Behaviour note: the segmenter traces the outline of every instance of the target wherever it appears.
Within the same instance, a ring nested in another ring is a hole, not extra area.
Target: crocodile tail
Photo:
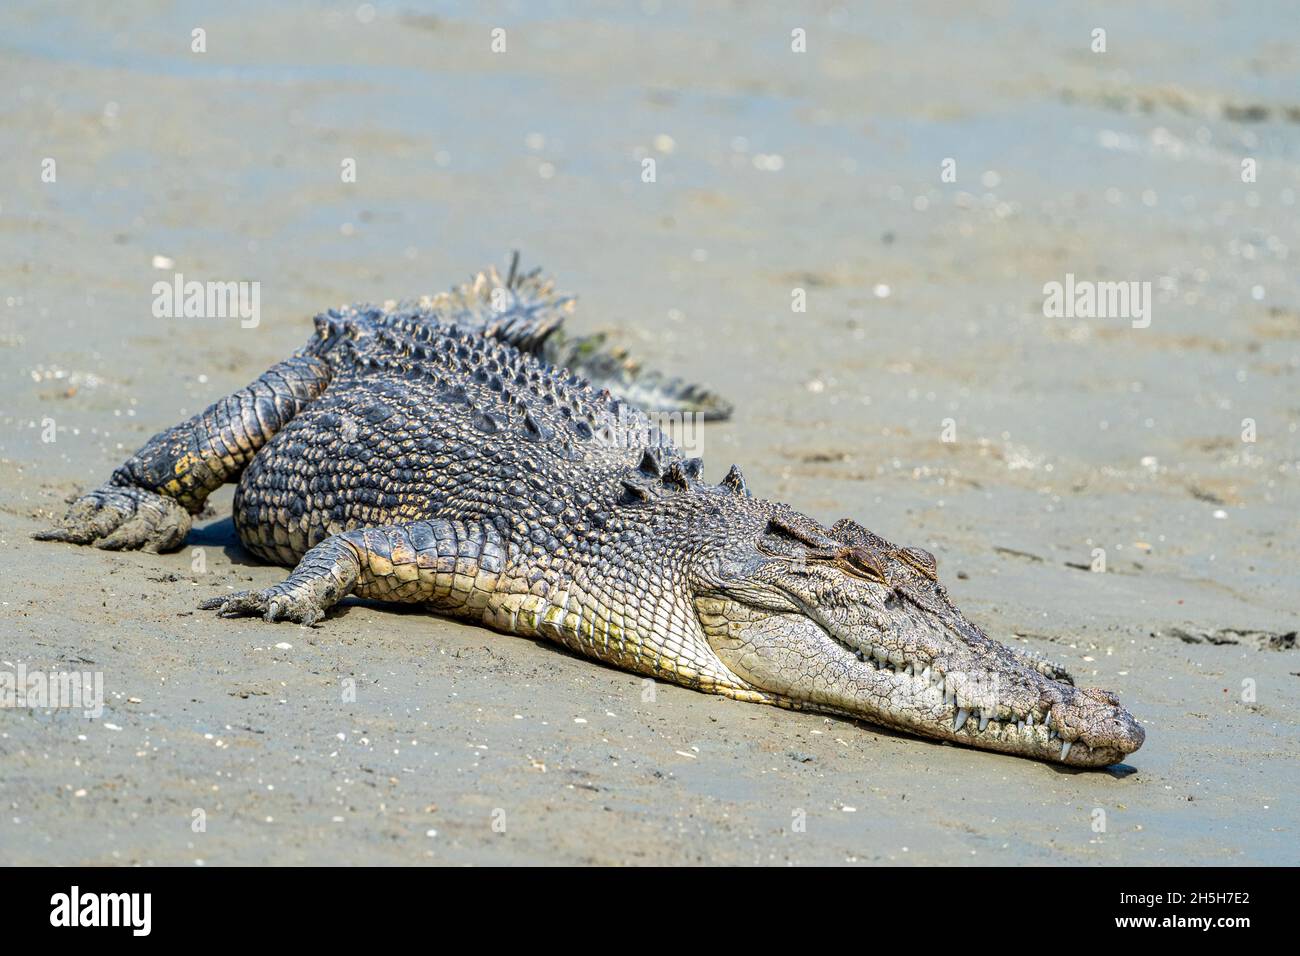
[[[519,254],[515,251],[506,277],[502,277],[494,266],[476,275],[473,279],[448,291],[420,299],[418,306],[437,310],[439,322],[457,326],[464,331],[480,333],[527,352],[540,353],[544,343],[564,322],[573,309],[575,297],[557,292],[552,279],[543,275],[538,267],[525,273],[519,269]]]
[[[731,417],[733,404],[706,388],[649,370],[630,358],[624,349],[607,344],[605,333],[569,338],[560,329],[574,307],[575,297],[556,292],[553,280],[542,275],[540,268],[523,273],[519,267],[519,254],[515,251],[505,278],[493,267],[477,274],[472,280],[448,291],[399,305],[434,310],[440,323],[455,325],[463,331],[479,333],[538,356],[557,368],[567,368],[637,408],[654,412],[699,414],[706,420],[722,420]],[[384,304],[390,311],[395,304]]]
[[[609,344],[605,333],[573,337],[557,332],[546,339],[542,353],[544,359],[553,366],[568,369],[587,379],[597,388],[606,388],[615,396],[633,406],[648,412],[698,414],[705,420],[719,421],[730,418],[734,409],[732,403],[707,388],[647,369],[630,357],[626,349]]]

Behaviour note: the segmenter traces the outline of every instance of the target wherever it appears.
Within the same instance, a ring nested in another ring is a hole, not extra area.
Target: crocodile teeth
[[[979,732],[983,732],[987,727],[990,721],[990,717],[985,712],[980,714],[979,723]]]
[[[960,707],[954,719],[953,733],[960,731],[966,722],[969,716],[969,710]]]
[[[928,666],[922,670],[921,679],[927,684],[931,683],[932,673],[932,669]]]
[[[1023,720],[1019,720],[1017,723],[1017,731],[1023,733],[1026,727],[1026,722]]]
[[[858,650],[856,653],[857,659],[861,662],[865,663],[866,659],[862,651]]]
[[[1034,724],[1032,712],[1029,712],[1025,721],[1022,723],[1030,727]]]
[[[955,687],[950,684],[945,686],[944,697],[944,704],[956,704],[955,691]]]
[[[1072,745],[1071,741],[1063,741],[1059,760],[1065,761],[1071,749]]]

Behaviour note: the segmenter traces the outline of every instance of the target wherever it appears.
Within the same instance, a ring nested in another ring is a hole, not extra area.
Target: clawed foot
[[[56,527],[31,535],[35,540],[90,544],[106,550],[140,550],[158,552],[173,550],[181,546],[191,527],[192,517],[178,502],[143,489],[126,486],[105,485],[77,499]]]
[[[222,617],[261,616],[267,623],[282,620],[292,621],[307,626],[312,626],[324,617],[325,610],[313,596],[294,593],[278,586],[260,591],[252,590],[241,591],[225,596],[207,599],[200,603],[199,608],[205,610],[216,610]]]
[[[292,574],[278,585],[264,590],[247,590],[205,600],[198,606],[205,610],[215,610],[222,616],[260,615],[267,623],[282,620],[293,621],[306,626],[313,626],[325,616],[326,610],[351,593],[360,571],[356,547],[347,541],[348,535],[336,535],[308,551]]]

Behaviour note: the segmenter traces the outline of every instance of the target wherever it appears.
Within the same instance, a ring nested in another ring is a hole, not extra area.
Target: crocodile
[[[651,412],[680,416],[693,415],[706,422],[730,419],[734,409],[732,403],[710,389],[644,367],[603,331],[581,336],[571,335],[562,327],[575,302],[574,297],[556,292],[553,281],[543,276],[539,268],[523,274],[519,271],[519,252],[515,252],[504,280],[493,267],[449,291],[411,301],[384,303],[385,311],[418,310],[445,324],[505,341],[557,368],[566,368],[586,378],[595,388],[606,388],[625,402]],[[341,311],[354,314],[366,306],[349,306]]]
[[[409,604],[510,634],[545,640],[626,671],[735,699],[854,718],[928,738],[1078,767],[1115,765],[1142,745],[1145,731],[1109,691],[1077,687],[1064,668],[990,638],[952,604],[930,552],[889,542],[848,517],[826,526],[788,505],[755,496],[734,464],[717,484],[704,480],[702,460],[685,456],[648,413],[537,353],[560,298],[536,273],[503,277],[489,271],[448,296],[401,307],[348,307],[319,314],[309,343],[254,382],[149,441],[101,486],[76,499],[60,523],[34,537],[112,549],[170,550],[180,547],[211,491],[234,481],[233,520],[239,539],[254,556],[293,569],[279,585],[212,596],[199,606],[225,617],[248,615],[315,626],[346,597]]]

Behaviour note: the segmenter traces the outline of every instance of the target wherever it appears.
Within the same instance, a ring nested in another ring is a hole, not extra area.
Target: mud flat
[[[1290,121],[1299,60],[1275,39],[1286,6],[1153,16],[1113,3],[1080,22],[1014,3],[997,19],[945,4],[876,18],[850,11],[791,22],[780,10],[612,11],[555,19],[495,9],[379,5],[375,13],[179,5],[50,16],[42,6],[6,6],[0,20],[0,572],[0,668],[102,673],[105,712],[0,709],[0,863],[1165,863],[1296,864],[1300,774],[1297,533],[1300,125]],[[645,361],[714,385],[738,403],[736,419],[701,435],[708,476],[740,462],[753,489],[830,521],[848,514],[893,540],[933,550],[956,601],[992,635],[1049,654],[1087,683],[1114,689],[1147,728],[1147,745],[1113,772],[1080,772],[912,739],[862,724],[735,703],[661,685],[648,700],[640,680],[542,645],[424,616],[353,603],[316,630],[217,619],[194,609],[201,597],[279,580],[283,571],[254,564],[232,535],[227,488],[181,552],[163,556],[33,544],[26,537],[153,434],[253,378],[306,340],[309,315],[332,304],[432,292],[519,247],[581,296],[575,326],[615,328]],[[260,321],[154,318],[151,287],[179,270],[188,278],[260,282]],[[1151,322],[1043,315],[1043,286],[1067,279],[1151,282]],[[1089,51],[1091,19],[1108,24],[1110,52]],[[789,52],[794,25],[807,29],[808,53]],[[488,49],[495,26],[507,28],[507,53]],[[207,53],[189,52],[194,27],[206,29]],[[1242,182],[1242,159],[1257,160],[1257,181]]]

